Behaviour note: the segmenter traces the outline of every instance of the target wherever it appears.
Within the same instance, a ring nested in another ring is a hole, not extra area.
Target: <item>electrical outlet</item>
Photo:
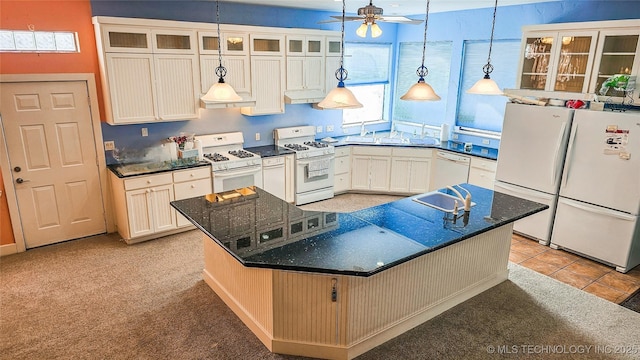
[[[316,133],[322,133],[323,131],[323,126],[317,126],[316,131]]]
[[[482,142],[482,144],[487,145],[489,145],[490,144],[490,140],[488,139],[483,139]]]
[[[141,134],[143,137],[147,137],[148,135],[148,128],[142,128],[141,130]]]
[[[326,127],[326,131],[329,132],[333,132],[334,130],[334,126],[332,125],[327,125]]]
[[[489,153],[488,149],[481,149],[481,154],[486,155]]]
[[[458,138],[458,134],[453,134],[452,138],[455,140],[459,139]]]
[[[104,147],[105,151],[115,150],[115,146],[114,141],[105,141],[104,143]]]
[[[261,139],[260,133],[256,133],[255,135],[255,139],[256,141],[260,141],[260,137]]]

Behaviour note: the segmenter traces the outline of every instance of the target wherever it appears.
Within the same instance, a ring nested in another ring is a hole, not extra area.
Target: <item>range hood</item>
[[[319,90],[296,90],[294,91],[285,91],[284,99],[286,104],[291,104],[318,103],[324,99],[326,95],[323,91]]]

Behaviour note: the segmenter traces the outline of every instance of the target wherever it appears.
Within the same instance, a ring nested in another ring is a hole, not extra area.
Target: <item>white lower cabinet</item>
[[[378,191],[386,192],[389,191],[391,164],[391,147],[362,146],[352,147],[352,167],[351,190]]]
[[[494,187],[495,175],[497,163],[495,160],[491,160],[472,157],[471,159],[469,172],[468,179],[468,183],[489,189],[493,190]]]
[[[294,183],[294,173],[295,159],[293,154],[286,155],[264,158],[262,160],[262,167],[263,189],[268,192],[288,202],[293,202],[295,194]]]
[[[393,148],[391,161],[390,184],[390,191],[402,193],[422,193],[428,191],[429,187],[432,151],[431,149],[405,148]]]
[[[350,190],[351,186],[351,155],[350,157],[351,149],[348,145],[344,147],[337,147],[335,150],[335,159],[334,182],[334,193],[341,193]]]
[[[151,239],[162,233],[175,232],[181,227],[188,225],[184,217],[178,216],[170,202],[178,198],[180,199],[203,195],[211,191],[211,171],[209,167],[163,173],[155,175],[144,175],[126,178],[118,178],[115,174],[111,174],[114,206],[117,228],[119,233],[128,244]]]
[[[203,196],[212,192],[212,182],[211,177],[212,173],[210,167],[204,167],[198,168],[177,171],[173,172],[173,184],[175,200],[180,200],[194,197]],[[192,225],[192,223],[179,213],[176,213],[177,217],[177,227],[183,227]]]

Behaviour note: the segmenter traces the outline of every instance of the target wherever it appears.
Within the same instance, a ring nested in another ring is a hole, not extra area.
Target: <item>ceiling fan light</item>
[[[382,31],[380,27],[379,27],[377,23],[373,22],[371,25],[371,32],[372,38],[376,38],[382,35]]]
[[[351,91],[344,86],[344,84],[338,84],[338,86],[330,91],[327,95],[317,106],[327,109],[349,109],[362,108],[363,106],[356,98]]]
[[[366,21],[360,25],[356,31],[356,35],[360,37],[365,38],[368,30],[368,25]]]
[[[208,102],[218,102],[239,101],[243,98],[239,96],[229,84],[222,82],[218,82],[213,84],[208,91],[201,99]]]
[[[400,99],[404,100],[413,101],[438,101],[442,99],[437,95],[431,86],[422,79],[420,79],[417,83],[412,86]]]
[[[487,95],[504,95],[502,91],[499,88],[496,82],[487,75],[484,78],[479,80],[469,89],[466,92],[470,94]]]

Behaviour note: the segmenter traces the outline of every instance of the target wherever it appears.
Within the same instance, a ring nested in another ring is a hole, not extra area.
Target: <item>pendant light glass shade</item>
[[[345,87],[344,82],[347,78],[348,72],[343,68],[344,52],[344,33],[345,11],[345,0],[342,0],[343,7],[342,8],[341,42],[341,49],[340,66],[335,73],[338,83],[337,87],[329,92],[325,98],[320,102],[316,106],[327,109],[349,109],[362,108],[363,106],[355,97],[351,91]]]
[[[201,99],[205,101],[214,102],[219,101],[217,102],[239,101],[243,99],[241,98],[229,84],[225,83],[221,77],[218,82],[211,86],[208,91]]]
[[[478,80],[471,88],[465,91],[470,94],[487,95],[503,95],[503,92],[499,88],[497,84],[494,80],[490,79],[490,74],[494,68],[491,64],[491,54],[495,25],[497,6],[498,0],[496,0],[494,7],[493,17],[491,33],[487,63],[483,68],[484,75],[483,79]]]
[[[479,80],[469,89],[466,92],[470,94],[491,95],[503,95],[503,92],[499,88],[496,82],[487,75],[486,74],[485,78]]]
[[[205,95],[200,99],[206,102],[230,102],[243,100],[229,84],[225,83],[224,78],[227,72],[226,68],[222,64],[221,48],[222,46],[222,39],[220,35],[219,6],[219,1],[216,1],[216,16],[217,28],[218,46],[219,66],[215,69],[215,73],[218,77],[218,82],[212,85]]]
[[[404,100],[413,101],[437,101],[442,99],[437,95],[431,86],[422,79],[421,79],[408,90],[400,99]]]
[[[427,0],[426,6],[425,23],[422,54],[422,63],[416,72],[419,77],[418,82],[411,87],[404,95],[400,97],[401,100],[416,101],[437,101],[441,99],[429,84],[425,82],[424,77],[428,75],[428,70],[424,64],[425,60],[426,44],[426,39],[428,24],[429,5],[430,1]]]

